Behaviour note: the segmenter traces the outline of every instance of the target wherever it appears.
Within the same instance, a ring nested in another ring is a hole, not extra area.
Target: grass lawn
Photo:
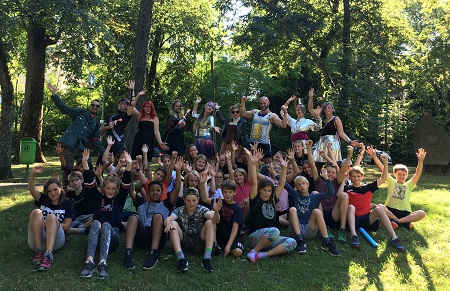
[[[245,256],[239,259],[219,256],[213,257],[214,272],[208,274],[203,271],[200,264],[202,256],[187,254],[189,269],[188,274],[178,274],[170,243],[163,248],[157,268],[145,271],[141,267],[147,254],[147,250],[135,249],[136,268],[131,271],[123,268],[124,244],[124,237],[122,233],[120,248],[111,254],[108,261],[110,278],[103,280],[97,279],[95,275],[90,279],[80,279],[79,275],[85,259],[87,247],[86,235],[72,235],[63,249],[54,255],[55,263],[47,273],[37,272],[31,262],[33,254],[27,244],[27,226],[29,214],[34,207],[31,195],[24,186],[0,186],[0,227],[2,234],[0,244],[2,251],[2,269],[0,273],[0,290],[162,290],[189,290],[193,289],[242,290],[296,290],[301,289],[309,290],[450,290],[450,261],[446,261],[450,254],[450,221],[447,217],[450,210],[450,180],[448,176],[437,176],[423,175],[411,198],[413,209],[423,209],[428,214],[425,219],[414,224],[414,231],[408,231],[400,226],[396,232],[407,250],[405,254],[397,254],[388,243],[387,233],[383,227],[371,236],[379,243],[378,249],[373,248],[361,235],[361,251],[352,250],[347,236],[347,244],[337,246],[342,252],[342,257],[333,257],[321,250],[321,238],[307,242],[307,253],[302,255],[296,253],[266,259],[253,264],[245,260]],[[48,163],[46,171],[39,179],[38,183],[42,183],[54,172],[59,170],[55,159]],[[9,182],[23,182],[25,166],[14,166],[13,172],[16,178]],[[384,202],[386,195],[386,189],[380,189],[374,194],[375,204]],[[371,181],[379,176],[379,172],[372,167],[367,167],[366,181]],[[243,243],[249,246],[246,236]],[[413,167],[410,172],[414,173]]]

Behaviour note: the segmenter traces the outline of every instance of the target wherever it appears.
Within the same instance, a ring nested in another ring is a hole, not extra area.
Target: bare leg
[[[319,228],[319,230],[323,238],[327,238],[328,237],[326,225],[324,220],[322,212],[318,209],[314,209],[310,218],[309,223],[311,229],[315,229]]]
[[[45,226],[46,232],[46,251],[48,252],[52,252],[53,250],[56,237],[56,232],[59,226],[59,222],[57,218],[54,214],[48,214],[46,220],[46,228]]]
[[[301,234],[300,233],[300,229],[298,217],[297,213],[297,209],[294,207],[290,207],[289,210],[289,222],[293,231],[294,231],[295,235]]]
[[[356,211],[354,206],[353,205],[349,205],[348,210],[348,216],[347,214],[348,219],[348,223],[351,235],[352,236],[356,236],[357,234],[356,235],[355,218],[355,213]]]
[[[181,240],[183,239],[183,235],[179,226],[177,222],[176,221],[172,221],[172,225],[173,225],[175,229],[171,230],[170,235],[170,240],[175,253],[181,251]]]
[[[29,225],[31,233],[33,238],[34,244],[36,248],[41,249],[43,248],[42,237],[42,231],[44,220],[44,218],[40,209],[34,209],[31,213],[29,219]]]
[[[384,209],[384,206],[380,207],[381,206],[378,206],[370,212],[370,214],[369,219],[371,224],[375,222],[378,217],[381,221],[381,222],[388,232],[392,239],[396,238],[397,236]]]
[[[151,249],[156,249],[156,251],[159,247],[160,242],[162,233],[163,233],[163,219],[161,215],[160,214],[156,214],[153,216],[152,223],[152,238]]]
[[[340,227],[341,229],[345,229],[347,220],[348,204],[348,194],[346,193],[340,193],[338,194],[336,203],[332,211],[332,216],[334,220],[335,221],[341,220],[340,221]]]
[[[426,215],[425,211],[421,210],[417,210],[417,211],[412,212],[407,216],[396,220],[400,223],[404,223],[415,222],[420,220],[424,218]]]
[[[133,248],[134,239],[135,237],[138,223],[138,219],[136,215],[130,215],[127,222],[125,241],[125,247],[126,249],[131,248]]]

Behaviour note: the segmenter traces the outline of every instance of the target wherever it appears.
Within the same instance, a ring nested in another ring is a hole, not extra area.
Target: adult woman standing
[[[177,151],[180,155],[186,151],[186,147],[183,134],[183,129],[186,125],[184,117],[184,111],[180,100],[173,100],[169,113],[167,128],[167,136],[166,140],[168,147],[167,153],[170,154],[174,151]]]
[[[359,144],[357,140],[352,141],[344,131],[342,122],[339,117],[333,115],[334,111],[334,105],[330,102],[324,102],[320,108],[314,109],[313,104],[314,89],[311,87],[309,96],[308,109],[310,113],[318,119],[320,118],[322,122],[322,129],[318,143],[318,145],[313,153],[314,160],[321,165],[328,162],[318,154],[320,150],[327,151],[328,142],[332,144],[331,149],[331,153],[334,157],[335,161],[341,161],[342,157],[340,147],[340,137],[356,148]]]
[[[161,149],[167,150],[168,148],[165,142],[162,142],[160,133],[159,128],[159,120],[156,114],[155,107],[151,101],[145,101],[142,106],[141,112],[134,108],[133,114],[138,120],[138,130],[135,136],[132,149],[132,158],[135,159],[137,155],[142,155],[142,147],[144,144],[148,145],[149,150],[151,154],[147,157],[149,161],[151,160],[154,147],[154,143],[155,137]],[[135,106],[136,99],[134,97],[130,105]],[[137,98],[145,93],[145,91],[141,91],[136,97]]]
[[[211,130],[213,130],[218,133],[222,130],[218,127],[214,126],[214,118],[213,114],[217,104],[211,101],[208,102],[199,114],[197,112],[198,105],[201,101],[200,96],[195,102],[193,110],[192,116],[197,119],[194,123],[193,128],[195,132],[196,144],[199,154],[203,154],[209,159],[215,156],[215,150],[214,143],[212,139]]]
[[[298,140],[302,140],[304,146],[305,146],[305,142],[309,139],[307,134],[309,130],[316,131],[321,129],[321,121],[318,117],[318,124],[310,119],[306,119],[304,116],[306,109],[303,104],[300,103],[295,106],[295,110],[297,115],[296,119],[287,114],[288,124],[291,128],[291,143]],[[298,97],[293,95],[285,103],[286,107],[293,101]],[[279,113],[284,117],[284,112],[282,111]],[[311,95],[311,89],[310,92]]]
[[[223,126],[221,135],[223,141],[221,149],[221,153],[223,153],[228,150],[228,151],[232,151],[232,141],[235,141],[238,146],[237,154],[241,152],[242,147],[249,147],[250,143],[247,130],[247,121],[241,118],[240,117],[240,103],[233,105],[230,108],[231,117],[225,118],[222,117],[219,110],[216,111],[216,115],[218,119],[222,122]]]

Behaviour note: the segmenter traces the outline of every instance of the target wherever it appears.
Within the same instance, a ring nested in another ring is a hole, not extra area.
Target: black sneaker
[[[212,252],[214,255],[218,255],[220,254],[222,250],[220,246],[216,243],[213,244]]]
[[[82,271],[81,272],[80,277],[85,278],[89,278],[91,277],[94,270],[94,265],[92,261],[88,261],[90,262],[86,262],[84,266]]]
[[[105,279],[109,277],[108,271],[108,267],[106,263],[107,262],[101,262],[103,263],[99,263],[97,267],[97,274],[99,279]]]
[[[306,253],[306,244],[304,240],[298,240],[297,243],[296,249],[297,253]]]
[[[124,262],[124,264],[127,269],[134,269],[135,267],[134,256],[132,250],[133,249],[127,249],[125,253]]]
[[[360,247],[360,242],[358,236],[354,235],[351,238],[351,247],[357,249],[361,248]]]
[[[406,250],[404,246],[403,246],[398,238],[396,238],[391,240],[390,239],[390,244],[399,252],[405,252]]]
[[[188,263],[186,259],[182,259],[178,261],[178,272],[187,272],[188,268]]]
[[[201,264],[203,268],[204,271],[208,272],[212,272],[214,271],[213,267],[211,263],[211,259],[203,259],[203,260]]]
[[[326,244],[322,243],[321,249],[328,251],[332,256],[340,256],[341,254],[341,252],[335,247],[331,241],[330,241]]]
[[[144,263],[143,268],[144,269],[146,270],[154,268],[156,265],[157,264],[159,255],[158,250],[152,249],[151,249]]]

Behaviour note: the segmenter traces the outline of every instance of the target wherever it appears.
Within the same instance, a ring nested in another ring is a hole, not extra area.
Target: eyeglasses
[[[233,111],[231,113],[233,114],[237,114],[241,112],[239,111]]]
[[[92,104],[89,106],[93,107],[100,108],[100,104]]]
[[[223,179],[223,177],[221,176],[217,176],[214,178],[219,179]]]

